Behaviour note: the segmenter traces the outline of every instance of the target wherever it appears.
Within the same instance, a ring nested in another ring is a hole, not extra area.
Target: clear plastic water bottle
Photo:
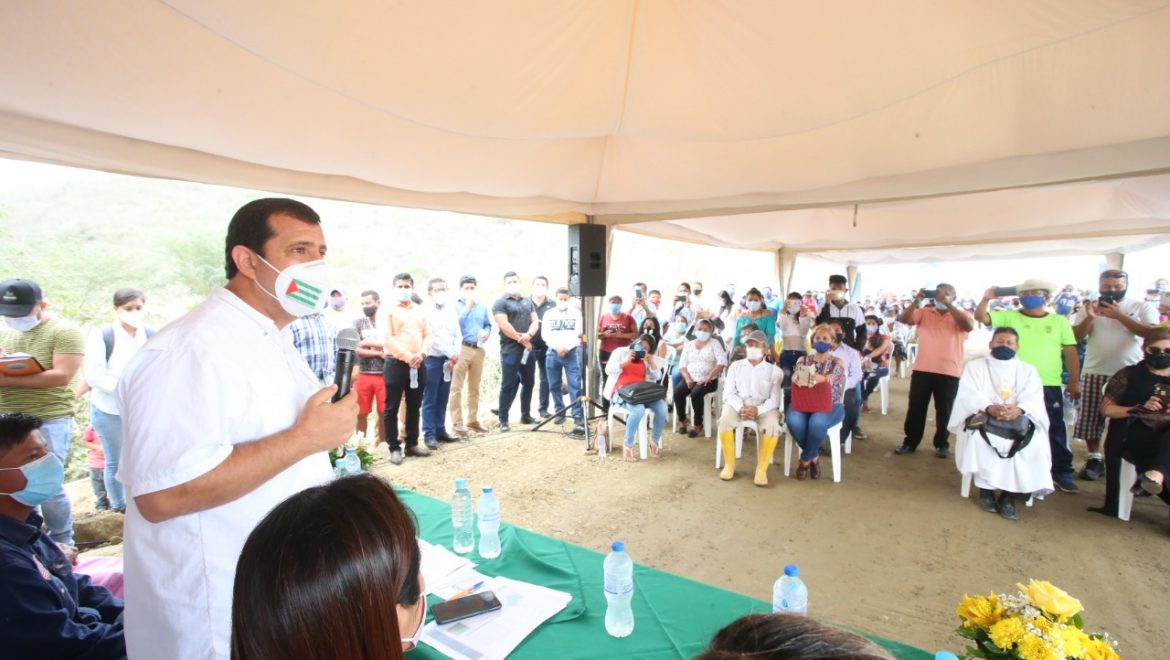
[[[616,540],[611,547],[611,551],[604,560],[604,586],[607,603],[605,622],[607,633],[614,637],[622,638],[631,634],[634,628],[634,617],[631,604],[634,589],[633,578],[633,563],[631,557],[625,551],[624,543]]]
[[[453,533],[453,548],[456,553],[461,554],[469,553],[474,547],[474,524],[472,495],[465,478],[456,478],[455,487],[451,500],[451,509]]]
[[[935,653],[934,660],[958,660],[958,657],[954,654],[948,651],[940,650]]]
[[[344,460],[344,472],[346,476],[353,476],[360,475],[362,471],[361,462],[354,448],[347,448]]]
[[[417,389],[419,385],[418,380],[418,368],[411,368],[409,372],[409,376],[410,380],[409,385],[410,389]]]
[[[442,368],[443,372],[443,382],[450,382],[452,379],[452,368],[450,362],[445,361]]]
[[[531,353],[531,349],[525,349],[522,355],[521,364],[527,365]]]
[[[500,517],[500,500],[494,493],[492,487],[484,487],[477,506],[478,524],[480,535],[478,555],[485,559],[492,559],[498,557],[501,552],[501,544],[499,535]]]
[[[807,615],[808,593],[807,588],[799,576],[799,571],[797,565],[789,564],[784,567],[784,574],[775,582],[773,592],[773,612],[791,614]]]

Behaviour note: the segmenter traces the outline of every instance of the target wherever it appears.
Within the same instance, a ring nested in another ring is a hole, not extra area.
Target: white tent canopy
[[[672,0],[530,0],[326,3],[315,0],[120,0],[113,2],[41,1],[0,3],[0,155],[134,174],[176,178],[359,201],[566,222],[592,219],[660,236],[753,248],[792,248],[824,256],[839,250],[869,249],[849,260],[905,260],[915,253],[890,247],[941,244],[980,255],[972,246],[1026,237],[1015,249],[1060,237],[1069,251],[1088,244],[1122,250],[1146,244],[1166,228],[1170,187],[1162,174],[1170,170],[1170,4],[1162,0],[983,1],[679,2]]]

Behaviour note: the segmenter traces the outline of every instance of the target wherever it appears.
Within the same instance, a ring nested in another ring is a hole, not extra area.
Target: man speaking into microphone
[[[240,208],[230,222],[226,242],[226,284],[188,314],[160,330],[125,369],[118,388],[125,434],[118,478],[126,487],[125,554],[125,631],[129,658],[205,659],[230,657],[231,607],[235,565],[247,535],[270,510],[292,494],[330,480],[332,473],[326,451],[345,442],[353,431],[357,410],[356,393],[331,402],[337,386],[323,388],[294,348],[288,325],[297,318],[322,310],[331,289],[324,263],[326,247],[319,214],[303,203],[288,199],[259,199]]]

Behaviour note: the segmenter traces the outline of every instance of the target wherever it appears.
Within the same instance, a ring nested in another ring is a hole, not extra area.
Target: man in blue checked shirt
[[[324,386],[333,384],[336,365],[337,347],[336,328],[320,313],[314,313],[297,319],[288,326],[293,334],[294,345],[320,383]]]
[[[92,585],[86,575],[74,574],[70,561],[58,546],[41,529],[43,521],[35,508],[59,489],[64,479],[64,465],[48,449],[38,430],[42,423],[39,418],[22,413],[0,414],[0,627],[3,631],[0,656],[16,658],[84,658],[96,660],[123,658],[126,654],[122,621],[123,603],[103,587]]]
[[[479,394],[485,351],[484,347],[492,328],[489,306],[482,303],[478,295],[476,278],[467,274],[459,279],[459,297],[456,304],[462,338],[459,357],[454,368],[448,405],[453,431],[459,435],[466,435],[470,430],[488,432],[478,421]],[[463,391],[465,383],[467,388],[466,425],[464,424]]]

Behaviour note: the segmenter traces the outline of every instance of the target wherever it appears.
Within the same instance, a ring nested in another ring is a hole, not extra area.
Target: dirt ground
[[[746,441],[735,480],[722,482],[714,468],[714,440],[673,435],[667,426],[664,457],[632,464],[585,454],[582,441],[560,432],[530,432],[514,422],[514,432],[483,434],[443,448],[430,459],[408,459],[400,468],[387,463],[385,446],[377,450],[374,471],[397,485],[447,500],[455,477],[468,476],[473,488],[494,485],[502,500],[503,517],[511,523],[603,552],[612,539],[622,539],[637,562],[765,600],[784,563],[797,563],[809,588],[812,614],[932,650],[962,650],[954,610],[964,593],[1004,592],[1031,578],[1049,580],[1083,600],[1088,629],[1110,631],[1126,658],[1160,658],[1170,629],[1163,606],[1170,587],[1170,537],[1166,505],[1147,497],[1136,501],[1130,523],[1084,511],[1103,500],[1104,482],[1082,482],[1080,495],[1056,493],[1024,510],[1016,523],[979,510],[974,500],[959,497],[959,476],[952,459],[938,460],[925,441],[917,453],[901,457],[892,453],[901,441],[908,380],[891,380],[889,414],[867,413],[861,418],[868,440],[854,440],[852,454],[844,457],[841,483],[832,483],[828,457],[822,480],[801,482],[782,476],[783,441],[765,489],[753,486],[755,442]],[[70,483],[80,519],[93,505],[87,482]],[[1078,467],[1084,460],[1084,445],[1074,446]],[[100,554],[119,554],[118,546],[99,549]],[[493,394],[485,392],[485,409]]]
[[[584,454],[582,440],[557,432],[521,432],[481,435],[443,449],[429,459],[408,459],[402,467],[379,463],[374,470],[399,485],[447,500],[455,477],[468,476],[474,489],[491,484],[502,497],[503,517],[514,524],[603,552],[613,539],[623,540],[637,562],[765,600],[784,563],[797,563],[810,589],[810,607],[813,614],[932,650],[962,650],[954,610],[964,593],[1004,592],[1031,578],[1049,580],[1083,600],[1088,628],[1107,630],[1120,641],[1123,658],[1159,658],[1170,630],[1163,605],[1170,588],[1170,561],[1167,506],[1144,498],[1136,502],[1130,523],[1084,511],[1102,502],[1105,482],[1082,482],[1080,495],[1056,493],[1026,510],[1016,523],[980,510],[974,500],[959,497],[959,475],[952,459],[940,460],[929,449],[930,439],[913,455],[892,454],[901,441],[908,380],[891,380],[889,414],[865,413],[861,422],[870,439],[854,441],[852,454],[844,457],[841,483],[833,483],[827,457],[821,480],[800,482],[782,475],[782,441],[766,489],[752,485],[756,454],[754,442],[746,442],[735,480],[722,482],[714,468],[714,439],[674,436],[667,427],[664,458],[631,464]],[[1084,446],[1076,447],[1078,465],[1083,462]]]

